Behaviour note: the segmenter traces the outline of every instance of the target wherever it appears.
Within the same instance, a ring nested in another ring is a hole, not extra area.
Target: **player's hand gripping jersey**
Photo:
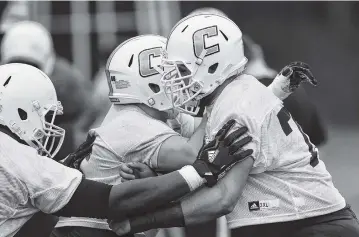
[[[254,164],[243,192],[233,212],[226,216],[230,228],[236,228],[242,226],[287,221],[322,215],[336,211],[345,207],[345,200],[333,185],[331,176],[326,169],[325,165],[319,158],[318,150],[309,140],[308,136],[304,134],[300,128],[283,107],[282,102],[269,90],[253,77],[248,75],[242,75],[224,89],[212,107],[206,108],[209,116],[206,132],[206,139],[211,139],[226,121],[233,118],[238,122],[238,126],[246,126],[249,130],[249,134],[254,139],[247,147],[253,150]]]

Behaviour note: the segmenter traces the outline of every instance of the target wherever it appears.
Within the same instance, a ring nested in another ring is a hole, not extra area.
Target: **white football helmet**
[[[52,38],[49,32],[40,24],[36,22],[28,21],[23,21],[14,24],[5,31],[4,37],[2,41],[1,48],[1,56],[3,63],[8,63],[13,62],[17,60],[24,61],[29,61],[39,65],[40,69],[48,75],[52,73],[55,61],[55,55],[54,51]]]
[[[164,92],[161,83],[161,73],[163,72],[160,68],[162,55],[166,42],[166,38],[155,35],[144,35],[132,38],[124,42],[113,51],[108,60],[106,66],[106,74],[109,87],[109,97],[112,103],[117,104],[132,104],[141,103],[161,111],[172,109],[172,104]]]
[[[173,102],[173,106],[183,112],[191,114],[196,114],[199,110],[188,110],[187,105],[195,106],[196,102],[211,93],[229,77],[237,75],[243,71],[248,60],[244,55],[242,33],[236,24],[226,17],[209,13],[202,13],[188,16],[175,25],[168,38],[165,55],[163,57],[164,74],[161,80],[166,92]]]
[[[63,111],[62,105],[57,99],[56,91],[50,79],[40,70],[30,65],[13,63],[0,66],[0,124],[8,128],[22,140],[32,147],[38,150],[39,154],[53,158],[60,149],[64,139],[65,134],[65,130],[59,127],[54,125],[55,115],[61,115]]]

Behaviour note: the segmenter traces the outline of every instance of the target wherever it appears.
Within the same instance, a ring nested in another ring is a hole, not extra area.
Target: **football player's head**
[[[113,51],[108,60],[105,69],[109,87],[109,97],[112,103],[117,104],[143,104],[160,111],[172,110],[172,104],[171,102],[164,92],[161,83],[161,72],[162,74],[161,65],[162,53],[166,43],[166,38],[155,35],[144,35],[132,38],[124,42]]]
[[[56,91],[51,81],[47,75],[38,69],[30,65],[13,63],[0,66],[0,125],[5,127],[27,144],[37,149],[41,155],[45,155],[52,158],[57,154],[63,142],[65,133],[64,129],[54,125],[55,116],[64,113],[61,104],[57,99]]]
[[[188,110],[185,105],[191,105],[210,94],[228,78],[232,78],[242,72],[247,62],[247,58],[244,55],[243,49],[242,32],[235,23],[226,17],[218,15],[205,13],[203,14],[191,15],[183,19],[175,25],[170,34],[166,46],[166,50],[163,59],[164,74],[161,80],[166,92],[170,95],[174,107],[184,112],[192,114],[196,114],[198,110]]]
[[[51,75],[54,65],[55,57],[52,38],[49,32],[39,23],[30,21],[23,21],[14,24],[5,31],[1,46],[1,55],[2,63],[25,63],[36,67],[43,71],[48,75]]]

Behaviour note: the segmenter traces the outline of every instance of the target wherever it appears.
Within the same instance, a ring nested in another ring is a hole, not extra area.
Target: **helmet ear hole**
[[[152,83],[149,83],[149,86],[151,90],[155,93],[161,92],[160,91],[160,86],[156,84]]]
[[[27,113],[27,112],[20,108],[18,108],[18,113],[21,120],[26,120],[28,116]]]
[[[214,71],[216,71],[218,67],[218,63],[216,63],[212,65],[208,68],[208,73],[212,74],[216,72]]]

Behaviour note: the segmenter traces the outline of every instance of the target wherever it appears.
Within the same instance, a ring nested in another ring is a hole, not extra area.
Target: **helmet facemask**
[[[162,62],[162,66],[164,70],[161,80],[163,86],[166,94],[170,99],[174,108],[182,112],[192,115],[196,115],[199,110],[199,99],[201,99],[200,95],[204,86],[199,82],[193,79],[199,67],[199,65],[192,66],[191,63],[187,63],[181,60],[169,60],[163,56]]]
[[[56,116],[63,114],[63,110],[62,106],[59,101],[58,104],[49,106],[49,107],[42,111],[38,109],[37,112],[40,118],[41,123],[43,128],[35,128],[31,136],[25,140],[29,145],[37,149],[40,155],[47,156],[51,158],[54,158],[60,149],[63,143],[65,135],[65,130],[62,128],[54,124]],[[39,104],[35,101],[33,104],[35,108],[39,108]]]

